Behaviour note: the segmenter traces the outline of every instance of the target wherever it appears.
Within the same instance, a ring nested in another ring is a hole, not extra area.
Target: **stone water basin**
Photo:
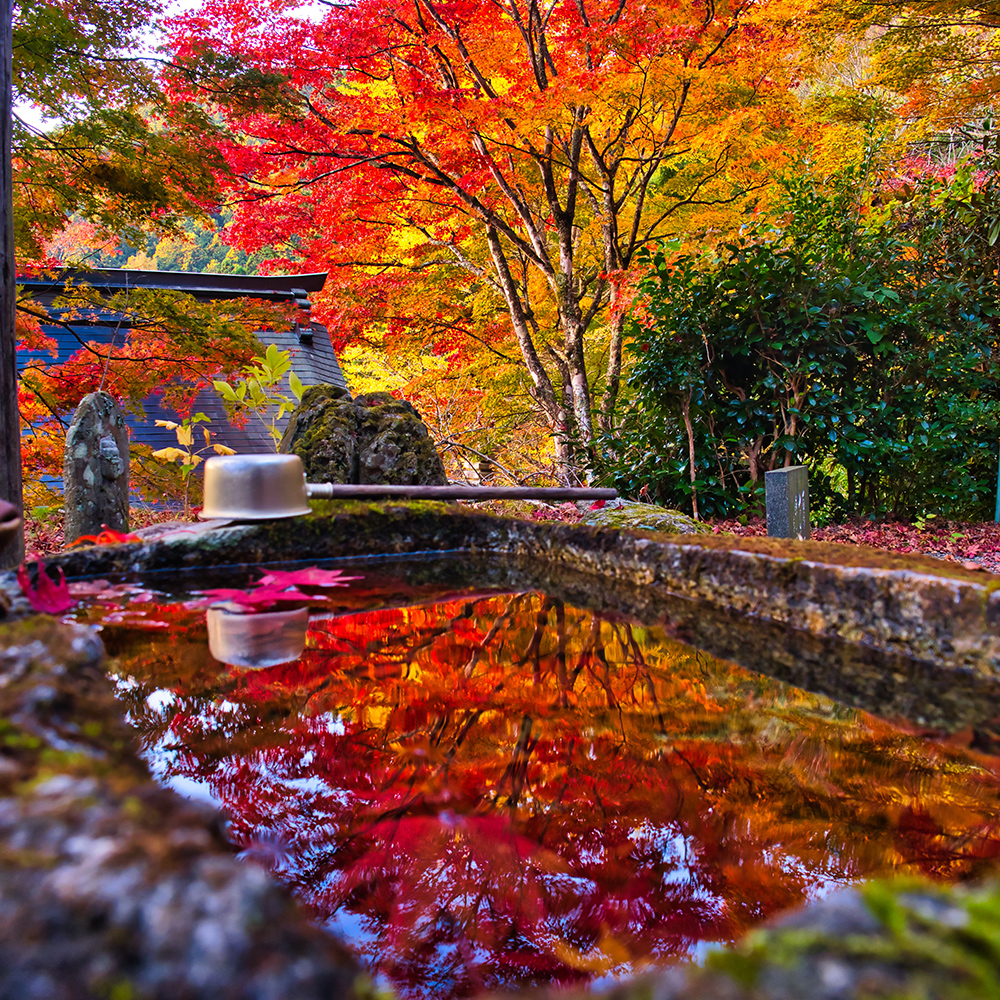
[[[957,666],[844,640],[834,632],[789,628],[761,597],[756,618],[607,575],[598,580],[577,568],[466,549],[450,557],[376,560],[347,555],[327,564],[365,578],[312,608],[303,656],[259,671],[230,667],[210,655],[204,609],[191,607],[177,587],[246,586],[255,574],[226,564],[229,541],[203,547],[204,566],[176,577],[149,570],[179,567],[198,546],[123,548],[66,558],[70,571],[144,572],[151,599],[78,609],[72,617],[100,625],[109,670],[146,764],[162,787],[225,810],[225,836],[248,864],[264,866],[297,896],[316,923],[344,940],[378,984],[406,997],[449,997],[542,984],[607,984],[729,944],[771,917],[868,878],[903,874],[961,883],[996,872],[1000,773],[993,750],[994,682],[965,648]],[[427,537],[411,530],[402,543],[383,533],[384,548],[418,550]],[[782,682],[787,675],[803,679],[818,693],[840,685],[840,702]],[[607,552],[605,535],[589,536],[590,554]],[[935,605],[923,600],[925,624]]]

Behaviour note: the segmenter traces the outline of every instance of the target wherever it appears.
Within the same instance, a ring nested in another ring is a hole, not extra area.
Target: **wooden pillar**
[[[12,194],[12,20],[13,0],[0,0],[0,497],[22,509],[23,503],[20,444],[20,429],[17,394],[15,315],[16,303]],[[17,531],[11,541],[0,550],[0,568],[8,568],[21,562],[24,550],[23,534]]]

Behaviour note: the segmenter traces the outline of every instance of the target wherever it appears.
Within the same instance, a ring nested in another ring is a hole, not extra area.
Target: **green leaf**
[[[215,390],[227,401],[233,403],[238,403],[241,399],[233,389],[227,382],[219,380],[214,380],[212,384]]]

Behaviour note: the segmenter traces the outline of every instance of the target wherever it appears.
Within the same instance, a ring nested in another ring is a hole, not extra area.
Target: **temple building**
[[[28,297],[48,307],[64,293],[67,283],[84,284],[109,296],[130,289],[156,289],[183,292],[202,302],[246,297],[275,302],[290,302],[307,311],[311,306],[309,297],[322,289],[327,277],[324,273],[264,276],[116,269],[88,271],[63,270],[48,278],[17,278]],[[318,384],[333,384],[347,388],[326,327],[311,321],[284,331],[255,331],[264,345],[274,343],[279,349],[291,351],[292,369],[305,387]],[[128,335],[129,319],[118,312],[94,310],[55,324],[41,323],[43,331],[56,342],[58,354],[55,358],[47,352],[19,351],[17,357],[19,372],[34,364],[64,363],[86,343],[106,344]],[[273,443],[264,425],[251,419],[243,428],[230,425],[221,397],[212,389],[204,389],[197,395],[191,412],[204,412],[211,420],[213,440],[242,453],[273,451]],[[132,442],[150,445],[154,450],[177,445],[173,431],[155,425],[156,419],[178,420],[176,412],[164,406],[160,395],[153,394],[144,402],[145,420],[128,416]]]

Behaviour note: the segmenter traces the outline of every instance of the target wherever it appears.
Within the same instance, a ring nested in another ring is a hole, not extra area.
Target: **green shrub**
[[[619,435],[603,445],[612,458],[606,477],[628,494],[645,484],[658,500],[706,515],[731,515],[762,507],[764,471],[790,464],[808,464],[812,507],[824,517],[937,515],[967,519],[990,517],[994,501],[1000,409],[994,256],[988,236],[1000,214],[990,181],[970,182],[983,157],[946,183],[929,178],[883,208],[858,209],[862,191],[858,173],[847,172],[823,190],[806,178],[786,181],[784,210],[777,221],[758,221],[711,253],[678,254],[663,244],[647,255],[646,320],[632,325],[629,387],[634,403]]]

